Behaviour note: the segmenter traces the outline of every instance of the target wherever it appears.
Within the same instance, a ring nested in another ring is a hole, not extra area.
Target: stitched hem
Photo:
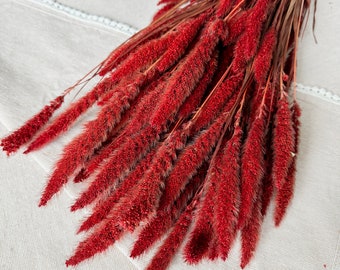
[[[339,96],[324,88],[307,86],[306,86],[302,84],[298,83],[296,84],[297,88],[297,91],[308,95],[311,95],[326,101],[340,105],[340,96]]]
[[[32,1],[38,2],[45,5],[46,6],[59,11],[70,16],[75,17],[79,19],[91,22],[97,23],[116,30],[125,34],[132,35],[136,33],[137,29],[133,28],[133,27],[121,22],[116,21],[103,16],[99,16],[94,14],[90,14],[85,12],[60,3],[54,0],[34,0]]]

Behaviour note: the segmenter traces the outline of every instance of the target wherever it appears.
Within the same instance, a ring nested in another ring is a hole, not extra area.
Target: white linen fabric
[[[303,111],[302,117],[301,139],[295,196],[280,227],[275,228],[272,219],[272,205],[264,222],[260,241],[253,260],[246,269],[253,270],[279,269],[286,270],[340,269],[340,160],[340,82],[335,72],[339,66],[339,33],[333,32],[333,25],[325,31],[319,29],[340,14],[339,2],[328,3],[320,0],[317,33],[319,45],[313,45],[311,30],[309,26],[300,47],[300,65],[298,83],[298,99]],[[87,12],[82,13],[49,0],[34,1],[22,0],[10,1],[0,0],[0,138],[15,129],[47,103],[104,59],[111,50],[125,40],[135,30],[127,25],[139,28],[147,24],[156,8],[156,1],[128,1],[61,1]],[[36,207],[40,194],[63,146],[71,138],[81,131],[81,124],[96,114],[94,109],[90,115],[81,118],[70,132],[38,152],[25,156],[18,153],[8,158],[4,153],[0,153],[0,269],[66,269],[64,262],[72,253],[77,244],[85,235],[75,236],[76,229],[87,214],[85,210],[73,213],[68,210],[79,190],[70,184],[43,208]],[[128,257],[135,235],[128,235],[105,252],[80,264],[76,269],[144,269],[156,249],[136,260],[132,260]],[[169,269],[239,269],[240,244],[237,240],[227,261],[204,262],[195,266],[187,266],[179,254],[174,260]],[[325,44],[334,38],[335,44]],[[66,102],[72,101],[72,93]],[[332,11],[327,17],[325,10]],[[121,20],[128,24],[117,23]],[[331,93],[323,88],[332,89]]]

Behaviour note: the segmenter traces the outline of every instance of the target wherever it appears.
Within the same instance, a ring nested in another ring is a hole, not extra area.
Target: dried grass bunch
[[[86,124],[82,133],[67,145],[51,176],[40,200],[40,206],[45,205],[72,177],[75,182],[88,181],[88,187],[74,203],[70,210],[74,211],[89,205],[93,207],[92,214],[81,224],[79,232],[90,230],[88,238],[80,243],[74,254],[65,264],[74,265],[106,249],[126,233],[138,229],[140,233],[131,252],[133,258],[143,253],[166,233],[166,238],[147,269],[165,269],[184,241],[184,259],[193,265],[204,258],[225,260],[238,232],[241,234],[242,247],[241,268],[245,267],[253,255],[259,236],[262,221],[272,197],[275,202],[275,225],[280,224],[293,193],[298,146],[300,110],[291,85],[295,80],[298,37],[311,0],[160,0],[162,7],[150,25],[136,34],[116,49],[95,70],[54,100],[22,127],[0,141],[2,148],[9,154],[28,142],[26,153],[39,149],[69,129],[78,117],[94,105],[100,108],[97,117]],[[90,91],[74,102],[55,118],[50,120],[52,115],[62,104],[66,94],[96,76],[102,76],[100,82]]]

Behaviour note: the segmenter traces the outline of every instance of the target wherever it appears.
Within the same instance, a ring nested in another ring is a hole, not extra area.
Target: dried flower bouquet
[[[11,154],[27,143],[26,153],[39,149],[72,127],[77,118],[94,105],[100,108],[97,117],[85,124],[83,132],[64,148],[62,157],[57,162],[41,198],[40,206],[45,205],[71,178],[75,183],[87,181],[88,187],[73,204],[72,211],[91,205],[92,213],[80,226],[79,231],[89,231],[89,235],[77,248],[73,256],[66,261],[66,265],[74,265],[106,249],[126,233],[139,229],[140,233],[131,252],[132,257],[140,256],[166,233],[166,237],[147,269],[166,269],[182,243],[185,260],[192,265],[204,259],[226,258],[239,231],[241,235],[242,246],[241,267],[245,267],[253,256],[259,236],[262,221],[271,200],[275,201],[275,224],[279,226],[293,193],[298,147],[300,109],[296,101],[293,85],[295,81],[298,38],[311,0],[160,0],[161,8],[150,25],[133,36],[114,51],[89,74],[54,100],[20,128],[1,140],[3,150]],[[65,95],[96,76],[102,78],[95,87],[66,108],[53,119],[52,114],[62,106]]]

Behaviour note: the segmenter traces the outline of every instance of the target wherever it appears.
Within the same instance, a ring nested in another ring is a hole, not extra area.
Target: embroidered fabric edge
[[[131,36],[139,30],[135,28],[126,24],[106,17],[88,13],[72,7],[62,4],[55,0],[32,0],[32,1],[41,3],[48,7],[73,17],[90,22],[93,22],[102,25]],[[340,105],[340,96],[339,96],[324,88],[313,86],[307,86],[297,82],[296,86],[298,92],[313,96],[321,99],[325,101]]]
[[[306,86],[300,83],[298,83],[296,84],[297,90],[298,92],[313,96],[326,101],[332,103],[339,105],[340,105],[340,96],[339,96],[328,90],[327,89],[315,86]]]

